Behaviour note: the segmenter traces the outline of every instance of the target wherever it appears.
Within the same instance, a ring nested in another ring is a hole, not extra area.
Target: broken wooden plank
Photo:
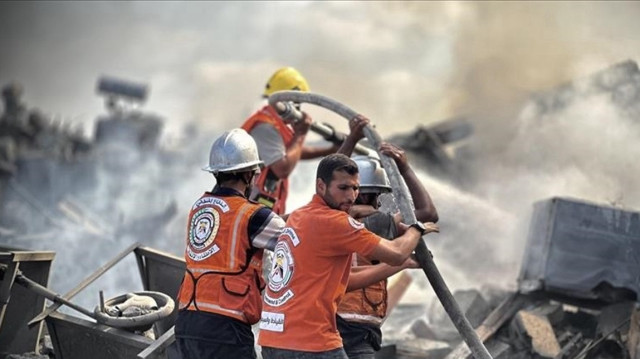
[[[528,302],[528,296],[525,295],[518,292],[515,292],[503,300],[499,306],[475,329],[478,336],[483,342],[490,338],[500,327]],[[465,343],[461,343],[444,358],[447,359],[467,359],[472,354]]]

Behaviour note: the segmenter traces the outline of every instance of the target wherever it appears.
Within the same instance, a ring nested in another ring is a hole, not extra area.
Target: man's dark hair
[[[232,181],[236,181],[243,180],[243,174],[249,172],[253,172],[251,171],[243,171],[239,172],[220,172],[214,175],[216,179],[217,184],[226,183],[224,182]]]
[[[345,155],[336,153],[327,156],[322,159],[319,164],[317,170],[316,178],[322,179],[325,184],[329,185],[333,177],[333,173],[336,171],[342,171],[347,173],[350,175],[354,175],[358,173],[358,168],[356,163],[352,159]]]

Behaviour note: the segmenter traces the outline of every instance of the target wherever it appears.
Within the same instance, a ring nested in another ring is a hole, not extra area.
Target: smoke
[[[49,111],[78,119],[90,127],[102,103],[92,92],[97,76],[104,73],[149,83],[152,89],[147,107],[169,118],[171,130],[188,121],[197,121],[201,127],[218,130],[240,122],[248,113],[270,73],[280,65],[297,66],[309,80],[312,90],[338,99],[372,118],[382,133],[394,133],[463,113],[503,113],[505,107],[512,110],[532,92],[551,87],[580,75],[584,75],[636,54],[628,52],[639,41],[631,36],[638,26],[634,20],[639,5],[631,3],[475,3],[461,2],[326,3],[164,3],[124,2],[77,3],[55,2],[20,3],[2,2],[2,47],[7,55],[0,60],[0,81],[18,80],[24,83],[29,101]],[[477,127],[507,120],[494,116],[485,116]]]
[[[554,93],[553,89],[574,79],[583,78],[622,60],[638,58],[640,4],[631,2],[315,2],[157,2],[1,2],[0,7],[0,84],[15,80],[24,84],[26,102],[51,114],[85,126],[85,135],[91,136],[96,116],[103,112],[103,100],[94,93],[98,75],[107,74],[149,84],[151,89],[145,108],[166,118],[163,145],[178,152],[170,167],[162,158],[153,159],[126,181],[113,173],[101,173],[91,198],[106,199],[128,222],[177,201],[177,214],[161,238],[144,238],[143,243],[180,254],[187,211],[193,200],[214,183],[198,169],[206,163],[210,142],[223,130],[239,125],[256,105],[267,77],[279,66],[291,65],[300,69],[309,81],[312,91],[332,97],[370,117],[383,137],[465,114],[476,129],[471,143],[473,183],[465,192],[429,177],[427,168],[419,172],[440,212],[442,233],[434,236],[433,251],[453,289],[491,281],[505,286],[515,280],[532,202],[557,195],[640,207],[638,193],[633,191],[638,132],[635,112],[611,99],[611,93],[571,87],[569,99],[562,107],[549,108],[539,98],[565,98],[567,93]],[[69,242],[53,249],[59,251],[55,269],[69,276],[74,270],[60,268],[70,262],[90,271],[130,243],[131,237],[98,245],[70,236]],[[316,161],[301,163],[293,174],[288,209],[293,210],[311,199]],[[346,122],[312,106],[305,106],[315,119],[329,121],[340,130],[347,130]],[[119,187],[119,197],[113,197],[113,187]],[[40,250],[51,243],[37,243]]]

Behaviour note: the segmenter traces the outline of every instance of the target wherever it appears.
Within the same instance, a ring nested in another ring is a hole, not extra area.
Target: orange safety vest
[[[387,280],[383,280],[367,287],[346,293],[339,305],[337,313],[344,319],[351,322],[358,322],[371,324],[379,327],[382,323],[387,311]],[[357,259],[353,258],[359,266],[372,264],[366,258],[356,255]]]
[[[187,268],[178,295],[179,309],[211,312],[234,318],[249,324],[254,324],[259,320],[262,307],[261,291],[265,285],[261,275],[263,250],[251,246],[247,228],[250,219],[254,212],[263,206],[252,203],[240,196],[216,196],[206,192],[193,206],[190,212],[187,230],[185,257]]]
[[[270,208],[277,214],[284,214],[286,201],[288,193],[288,178],[281,179],[276,176],[267,166],[259,175],[252,190],[250,197],[251,200],[262,204]],[[273,108],[267,105],[252,115],[241,127],[249,133],[257,125],[261,123],[266,123],[272,125],[278,132],[282,138],[285,147],[288,147],[293,139],[294,133],[292,129],[284,122]]]

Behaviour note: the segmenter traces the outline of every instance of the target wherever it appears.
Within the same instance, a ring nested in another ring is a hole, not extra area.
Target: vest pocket
[[[372,309],[376,314],[380,314],[384,315],[384,311],[386,310],[386,289],[382,287],[379,283],[377,283],[363,290],[363,299],[366,306]]]
[[[244,280],[240,278],[236,278],[224,277],[222,280],[222,286],[226,292],[234,296],[240,296],[240,297],[244,296],[248,293],[251,285]]]
[[[260,317],[262,306],[262,298],[255,282],[253,276],[241,275],[243,276],[226,277],[222,278],[222,283],[220,297],[220,301],[225,307],[229,307],[243,312],[249,324],[257,323]]]

